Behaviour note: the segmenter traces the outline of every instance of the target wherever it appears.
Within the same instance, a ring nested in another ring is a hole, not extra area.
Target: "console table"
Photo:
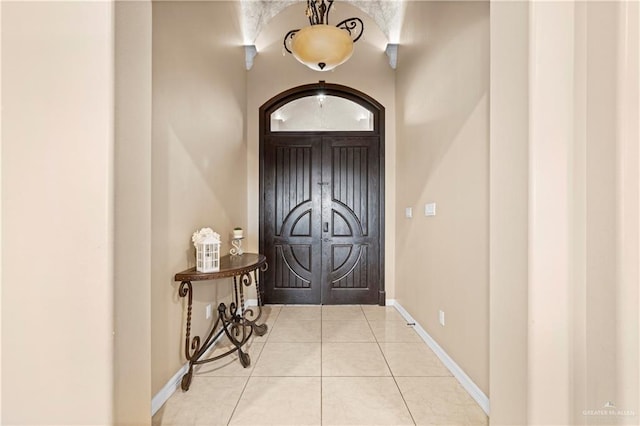
[[[267,332],[267,324],[257,324],[262,314],[261,305],[261,294],[259,286],[258,270],[267,270],[266,258],[263,254],[245,253],[241,255],[227,255],[220,258],[220,271],[207,273],[197,272],[194,267],[176,274],[175,281],[181,282],[179,289],[179,297],[187,297],[187,314],[185,348],[185,356],[189,362],[189,370],[182,378],[181,387],[185,392],[189,389],[193,375],[193,366],[213,361],[229,355],[237,351],[242,366],[246,368],[250,365],[250,358],[248,353],[243,351],[242,347],[248,340],[254,332],[260,337]],[[233,277],[234,297],[228,308],[223,302],[219,304],[216,320],[203,343],[199,335],[191,337],[191,324],[193,293],[193,281],[203,281]],[[204,359],[200,359],[222,334],[223,332],[233,345],[232,349],[220,355]],[[256,313],[253,308],[245,308],[243,287],[248,287],[255,283],[258,304]]]

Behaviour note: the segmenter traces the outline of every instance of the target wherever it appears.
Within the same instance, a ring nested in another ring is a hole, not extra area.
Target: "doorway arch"
[[[349,87],[321,82],[296,87],[276,95],[259,108],[259,240],[260,252],[265,254],[270,267],[262,276],[262,298],[267,303],[326,304],[385,304],[384,261],[384,194],[384,107],[368,95]],[[345,100],[370,113],[371,126],[361,129],[304,130],[299,128],[283,130],[272,125],[272,115],[290,103],[309,97],[333,97]]]

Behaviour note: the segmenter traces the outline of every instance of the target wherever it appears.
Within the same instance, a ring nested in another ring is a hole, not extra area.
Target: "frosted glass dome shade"
[[[291,43],[291,50],[294,57],[300,62],[317,71],[328,71],[347,61],[351,56],[353,52],[353,42],[350,35],[346,31],[333,26],[321,24],[317,24],[302,28],[295,35]]]

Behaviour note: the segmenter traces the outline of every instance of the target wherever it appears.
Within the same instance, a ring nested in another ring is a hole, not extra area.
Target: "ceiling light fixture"
[[[300,62],[312,69],[318,71],[329,71],[347,61],[353,53],[353,44],[359,40],[363,33],[364,27],[362,20],[355,17],[346,19],[334,26],[329,26],[329,13],[333,4],[334,0],[307,0],[306,15],[310,21],[310,26],[300,29],[291,30],[285,35],[283,43],[286,51],[290,53]]]

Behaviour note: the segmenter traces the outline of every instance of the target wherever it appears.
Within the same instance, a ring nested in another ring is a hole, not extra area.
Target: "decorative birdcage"
[[[219,235],[209,228],[202,228],[201,230],[194,233],[192,237],[192,240],[196,249],[196,272],[215,272],[220,270],[220,248],[221,244]]]

